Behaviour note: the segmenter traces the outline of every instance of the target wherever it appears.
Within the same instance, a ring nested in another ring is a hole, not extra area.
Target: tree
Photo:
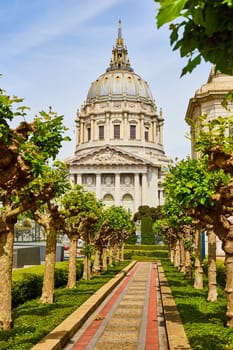
[[[78,239],[81,238],[81,233],[82,223],[84,219],[85,221],[92,210],[92,202],[97,205],[96,212],[102,210],[102,205],[96,201],[95,197],[91,194],[89,199],[89,196],[82,186],[76,184],[75,186],[65,193],[61,200],[61,204],[65,218],[65,224],[63,228],[63,232],[68,235],[70,240],[69,255],[69,270],[68,277],[67,288],[76,288],[76,265],[77,243]],[[87,201],[86,195],[88,195],[89,201]],[[98,214],[98,220],[102,216]],[[95,204],[93,210],[95,210]],[[83,234],[82,238],[84,238]]]
[[[166,201],[163,207],[163,211],[164,217],[162,220],[158,220],[155,224],[156,229],[158,230],[158,228],[164,232],[165,239],[168,243],[169,248],[170,252],[170,259],[173,264],[179,268],[180,272],[184,273],[186,278],[191,278],[192,274],[192,269],[190,252],[191,252],[193,244],[192,243],[192,237],[193,233],[192,226],[192,218],[185,213],[184,209],[180,205],[180,203],[170,196]]]
[[[198,160],[187,158],[187,160],[182,160],[174,166],[170,168],[170,172],[165,180],[165,190],[169,200],[173,199],[184,212],[192,218],[192,223],[195,224],[195,244],[196,248],[195,261],[195,279],[194,286],[201,289],[202,283],[201,253],[200,252],[201,243],[200,239],[201,229],[208,224],[213,224],[214,218],[218,207],[214,198],[219,188],[229,183],[230,176],[221,169],[216,169],[212,171],[208,170],[208,157],[204,157]],[[209,289],[213,289],[213,284],[211,284]]]
[[[214,230],[222,242],[222,248],[225,253],[226,279],[226,285],[225,290],[227,298],[227,326],[233,327],[233,290],[232,286],[233,276],[233,219],[232,211],[233,203],[233,183],[232,179],[233,171],[233,134],[228,130],[232,130],[233,124],[233,117],[225,118],[220,117],[207,123],[201,131],[200,136],[196,144],[197,150],[208,156],[208,167],[211,173],[217,171],[221,171],[229,177],[230,181],[224,183],[219,187],[217,192],[212,197],[215,202],[215,205],[212,211],[208,213],[212,220],[211,224],[213,225]]]
[[[111,230],[111,237],[109,243],[110,245],[109,262],[110,266],[114,262],[118,262],[123,259],[124,251],[124,243],[135,230],[135,226],[131,218],[131,214],[127,210],[121,206],[115,206],[113,205],[107,209],[107,218],[109,226]]]
[[[82,191],[83,200],[83,204],[81,210],[79,214],[80,221],[78,229],[81,238],[84,242],[83,249],[84,256],[83,279],[89,280],[91,277],[91,257],[93,253],[94,249],[94,240],[97,233],[98,227],[98,222],[101,217],[102,213],[103,205],[100,201],[97,200],[94,194],[90,192]]]
[[[141,232],[142,244],[154,244],[155,242],[155,238],[153,230],[153,223],[157,220],[162,218],[161,206],[156,207],[158,208],[152,207],[147,206],[149,205],[141,205],[143,206],[139,206],[138,210],[134,215],[134,216],[133,220],[136,221],[140,220],[141,222]]]
[[[63,117],[59,116],[50,109],[48,113],[42,112],[30,123],[23,121],[15,128],[10,128],[10,122],[14,119],[21,118],[25,121],[26,113],[26,107],[19,105],[23,100],[16,97],[10,97],[2,90],[0,90],[0,150],[1,154],[0,165],[0,194],[2,205],[0,213],[0,272],[1,276],[0,283],[0,328],[5,330],[10,329],[12,325],[11,310],[12,267],[13,259],[14,225],[16,222],[18,214],[28,210],[35,210],[37,204],[39,199],[45,195],[45,189],[41,192],[36,191],[36,180],[40,175],[43,176],[46,162],[51,158],[55,158],[61,146],[62,141],[66,139],[63,135],[65,129],[62,123]]]
[[[232,20],[233,14],[233,0],[155,0],[160,6],[156,18],[158,28],[167,23],[172,22],[169,27],[171,31],[170,38],[170,42],[174,50],[180,50],[180,57],[188,57],[188,64],[182,69],[182,75],[192,71],[203,59],[215,65],[217,70],[219,70],[223,73],[233,75],[233,50],[232,46],[233,34]],[[177,23],[173,22],[178,19]]]
[[[33,214],[37,222],[45,229],[46,240],[45,266],[43,279],[42,294],[40,300],[41,303],[53,303],[54,287],[54,280],[56,256],[57,234],[58,230],[62,231],[65,223],[64,216],[59,205],[59,198],[71,187],[69,182],[67,168],[64,163],[57,161],[50,168],[49,165],[42,179],[40,176],[40,183],[37,178],[37,186],[41,185],[41,190],[38,187],[38,191],[43,191],[46,187],[46,195],[43,199],[43,203],[41,205]],[[50,188],[49,193],[47,190]]]

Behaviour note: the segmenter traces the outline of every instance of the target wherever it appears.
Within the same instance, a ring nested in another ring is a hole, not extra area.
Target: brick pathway
[[[149,262],[140,262],[131,270],[121,283],[108,298],[105,302],[80,330],[65,348],[65,350],[161,350],[166,350],[167,346],[164,342],[164,336],[162,344],[159,339],[161,333],[160,320],[161,314],[158,306],[158,292],[156,280],[156,264]]]

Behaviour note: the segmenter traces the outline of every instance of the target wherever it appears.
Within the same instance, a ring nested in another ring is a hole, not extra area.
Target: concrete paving
[[[173,298],[160,263],[144,262],[132,262],[130,265],[98,291],[94,295],[48,335],[32,348],[32,350],[151,350],[191,350]]]

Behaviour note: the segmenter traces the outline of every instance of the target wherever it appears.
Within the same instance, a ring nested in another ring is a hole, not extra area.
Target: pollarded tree
[[[111,266],[113,262],[118,262],[123,259],[124,253],[124,244],[125,242],[135,230],[135,226],[131,217],[131,215],[126,209],[121,206],[113,206],[107,208],[107,215],[109,226],[112,230],[111,237],[109,241],[109,263]]]
[[[91,194],[89,199],[89,196],[81,185],[76,185],[64,194],[61,200],[61,204],[65,218],[65,224],[63,228],[63,232],[68,235],[70,241],[69,254],[69,270],[68,277],[67,288],[76,288],[76,266],[77,246],[77,242],[79,238],[84,238],[81,232],[81,229],[84,221],[90,213],[92,209],[92,202],[95,203],[94,208],[97,203],[96,199]],[[101,204],[98,202],[97,208],[101,211]],[[89,201],[86,200],[88,195]],[[90,207],[87,206],[90,205]]]
[[[65,224],[65,217],[59,205],[59,198],[67,192],[71,187],[68,177],[67,166],[61,162],[57,161],[50,167],[48,166],[44,176],[36,179],[37,191],[41,192],[45,188],[50,188],[49,194],[44,197],[41,205],[33,214],[36,221],[44,228],[46,236],[45,266],[43,280],[42,293],[40,299],[40,303],[53,303],[54,289],[54,281],[56,257],[57,235],[58,231],[62,231]]]
[[[200,136],[196,145],[197,150],[208,156],[208,165],[210,172],[222,171],[230,176],[231,180],[218,188],[218,191],[213,195],[213,199],[216,203],[212,211],[207,214],[213,219],[212,220],[214,231],[222,242],[222,248],[225,253],[226,279],[226,285],[225,289],[227,298],[227,326],[233,327],[233,219],[233,183],[232,179],[233,171],[233,135],[231,132],[233,125],[233,117],[225,118],[220,117],[207,123],[200,132]]]
[[[95,260],[93,266],[93,272],[98,273],[102,269],[107,270],[107,257],[106,253],[108,244],[110,246],[110,264],[112,264],[113,256],[117,259],[115,261],[124,260],[124,242],[133,234],[135,230],[135,226],[131,218],[130,214],[127,210],[120,206],[112,206],[105,209],[99,222],[99,228],[94,240],[95,248]],[[111,254],[114,249],[115,247],[115,254]]]
[[[196,227],[195,240],[196,248],[200,245],[200,235],[202,227],[210,229],[210,225],[214,225],[215,216],[218,206],[215,199],[216,194],[220,187],[227,185],[231,177],[221,169],[217,169],[213,171],[208,171],[208,161],[207,157],[203,157],[201,160],[189,159],[181,161],[170,169],[170,173],[165,180],[165,189],[168,197],[175,200],[187,215],[191,216]],[[201,283],[201,255],[198,249],[196,249],[197,257],[196,255],[195,266],[197,273],[195,287],[200,289]],[[213,282],[209,286],[209,300],[217,297],[216,292],[213,292],[214,287],[216,289],[216,282],[212,276],[209,280]],[[214,269],[212,265],[212,273]],[[210,254],[208,259],[211,259]]]
[[[48,113],[42,112],[30,123],[23,121],[15,128],[10,128],[10,122],[14,119],[19,118],[26,119],[25,107],[19,107],[22,100],[15,97],[11,98],[4,93],[4,91],[0,90],[0,150],[1,154],[0,165],[0,194],[2,205],[0,213],[0,272],[1,276],[0,283],[0,329],[8,330],[12,327],[11,308],[12,268],[13,258],[14,226],[16,222],[18,214],[28,210],[35,211],[39,199],[44,197],[45,192],[50,189],[45,189],[41,192],[34,191],[34,186],[37,178],[44,175],[45,167],[46,162],[51,158],[55,158],[61,146],[63,140],[66,139],[63,135],[65,129],[62,123],[63,117],[56,114],[50,110]]]
[[[190,246],[192,246],[184,243],[188,240],[191,241],[191,230],[186,229],[191,225],[192,221],[191,217],[187,216],[184,211],[179,205],[177,201],[168,197],[163,207],[163,211],[164,219],[157,224],[157,228],[160,226],[165,227],[164,234],[169,247],[170,253],[170,259],[174,266],[178,267],[180,271],[184,273],[188,279],[191,275],[191,271]]]
[[[106,211],[103,211],[103,216],[100,218],[99,223],[99,228],[94,238],[95,256],[93,265],[92,270],[94,274],[98,274],[102,270],[106,271],[107,269],[107,246],[112,234],[112,229],[109,225],[108,219],[106,217]]]
[[[233,50],[232,46],[233,34],[232,22],[233,12],[233,5],[232,0],[154,0],[161,5],[156,17],[157,21],[157,26],[160,27],[166,23],[170,23],[169,27],[171,31],[170,38],[170,42],[174,50],[179,50],[181,57],[188,57],[188,64],[183,68],[182,75],[192,71],[203,59],[215,65],[217,70],[219,70],[223,73],[233,75]]]
[[[94,194],[86,191],[82,191],[83,199],[83,204],[82,209],[78,216],[80,220],[78,231],[81,238],[84,242],[82,250],[84,254],[83,278],[84,279],[89,280],[91,277],[91,258],[94,251],[94,240],[97,233],[98,227],[98,222],[102,216],[103,204],[97,200]]]

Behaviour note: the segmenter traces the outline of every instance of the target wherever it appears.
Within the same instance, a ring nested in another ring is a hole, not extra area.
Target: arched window
[[[110,206],[114,205],[114,197],[110,194],[106,194],[103,198],[103,202],[106,207],[110,207]]]
[[[122,203],[124,208],[130,212],[133,213],[133,199],[132,195],[128,194],[125,194],[122,198]]]

